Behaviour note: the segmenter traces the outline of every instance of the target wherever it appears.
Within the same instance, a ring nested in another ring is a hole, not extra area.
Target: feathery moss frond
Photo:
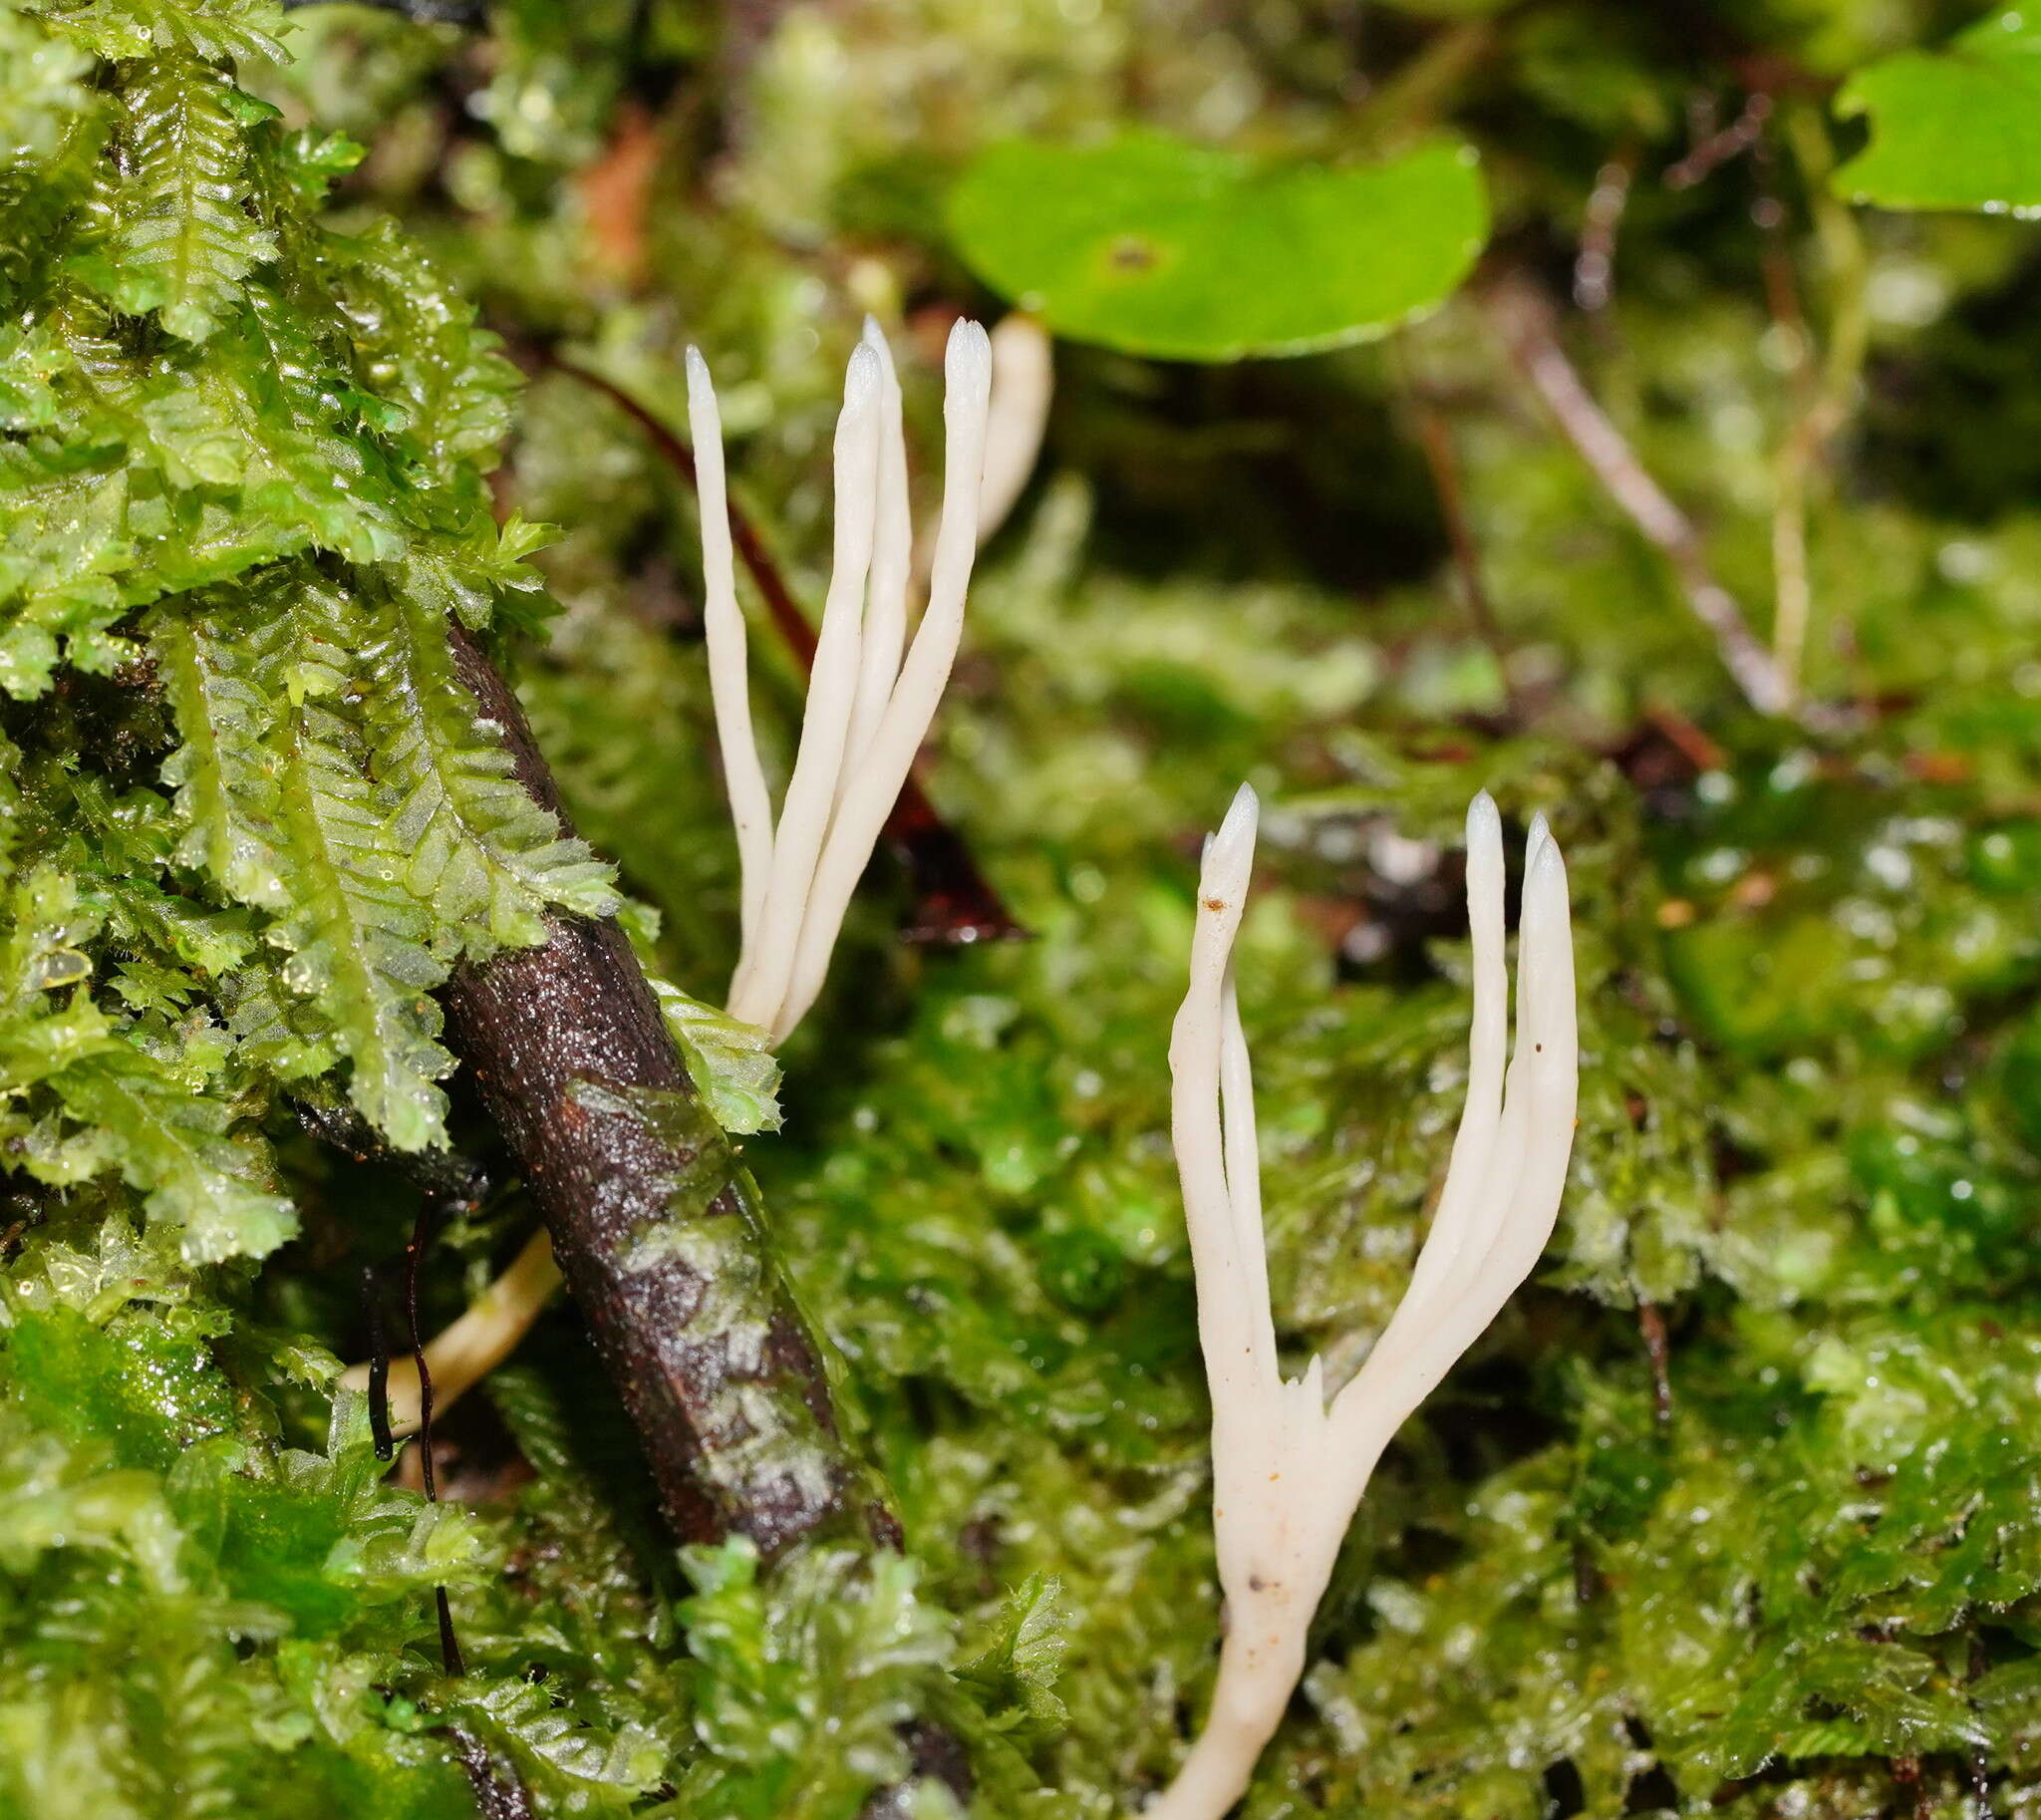
[[[151,1216],[168,1219],[181,1228],[184,1253],[192,1262],[217,1262],[231,1256],[264,1256],[293,1235],[298,1224],[292,1203],[279,1192],[263,1147],[251,1134],[235,1134],[244,1109],[205,1091],[194,1091],[191,1082],[133,1045],[116,1039],[59,1073],[51,1083],[67,1114],[96,1130],[103,1151],[129,1184],[144,1194]]]
[[[277,1188],[264,1147],[243,1128],[247,1109],[221,1094],[215,1079],[228,1048],[222,1034],[196,1030],[189,1041],[159,1024],[151,1045],[146,1021],[116,1017],[96,1004],[89,986],[93,967],[84,949],[105,919],[65,874],[41,867],[12,885],[6,905],[10,934],[0,954],[0,1127],[23,1169],[55,1184],[77,1182],[112,1168],[144,1197],[150,1215],[181,1228],[186,1254],[198,1261],[268,1253],[295,1230],[295,1212]]]
[[[52,156],[89,105],[83,79],[91,73],[92,59],[79,47],[51,35],[41,23],[11,8],[0,8],[0,168]]]
[[[281,40],[287,28],[277,0],[32,0],[35,8],[60,26],[73,43],[109,59],[144,57],[153,50],[178,52],[209,61],[283,57]]]
[[[500,947],[530,946],[546,939],[541,913],[550,904],[590,917],[610,914],[617,905],[609,870],[580,840],[562,838],[557,820],[519,784],[498,731],[489,728],[454,671],[444,617],[408,588],[386,589],[367,612],[369,640],[362,648],[367,696],[364,710],[374,770],[390,805],[391,832],[397,847],[409,857],[402,876],[408,889],[432,914],[440,951],[480,960]]]
[[[274,710],[263,692],[263,675],[287,629],[284,616],[253,601],[221,598],[150,617],[150,646],[184,742],[164,766],[164,780],[174,786],[176,807],[186,829],[177,857],[182,863],[210,874],[229,899],[277,913],[289,907],[276,821],[279,810],[277,776],[267,738]]]
[[[615,902],[608,871],[521,788],[502,745],[454,674],[442,613],[381,576],[362,577],[355,600],[308,571],[288,568],[212,598],[202,611],[153,615],[150,639],[185,743],[166,768],[186,830],[176,856],[209,875],[227,897],[276,917],[269,937],[287,951],[282,984],[314,1005],[354,1068],[350,1091],[359,1109],[401,1149],[442,1142],[443,1097],[433,1083],[449,1068],[431,994],[454,960],[543,941],[545,905],[600,916]]]
[[[132,551],[126,532],[127,476],[94,448],[59,448],[48,443],[0,444],[0,495],[8,500],[7,522],[0,532],[0,692],[22,699],[43,694],[61,657],[82,669],[107,673],[127,655],[126,647],[107,633],[122,612],[121,596],[112,577],[126,566]]]
[[[277,819],[290,902],[275,931],[290,955],[283,968],[284,982],[324,1012],[353,1065],[348,1091],[356,1106],[401,1151],[444,1144],[444,1096],[434,1083],[451,1069],[451,1059],[437,1043],[441,1013],[429,995],[445,977],[447,963],[434,954],[434,921],[407,886],[410,859],[369,775],[367,734],[347,693],[355,656],[369,643],[367,617],[330,586],[308,576],[279,604],[290,636],[276,649],[266,681],[275,715],[267,745],[277,768]]]
[[[149,64],[122,94],[124,114],[120,130],[129,165],[111,201],[121,221],[115,243],[111,297],[125,312],[154,311],[169,334],[200,343],[220,328],[242,295],[241,280],[276,254],[275,238],[250,215],[246,155],[228,79],[202,59],[216,52],[166,56]]]
[[[403,415],[394,435],[419,469],[439,483],[472,476],[468,463],[492,464],[495,451],[510,426],[511,402],[521,382],[517,369],[500,353],[498,338],[479,327],[475,308],[452,294],[422,252],[386,221],[332,250],[326,265],[351,328],[358,384]]]
[[[206,871],[226,895],[276,916],[270,938],[288,953],[280,977],[290,992],[313,1003],[354,1067],[349,1090],[358,1108],[402,1150],[443,1142],[443,1097],[434,1084],[452,1064],[437,1042],[440,1015],[428,994],[444,979],[446,965],[433,954],[433,921],[404,883],[412,858],[379,802],[357,707],[345,699],[349,666],[369,642],[366,616],[319,579],[296,573],[267,576],[263,585],[181,621],[163,614],[155,621],[155,646],[185,743],[168,767],[188,830],[179,856]]]

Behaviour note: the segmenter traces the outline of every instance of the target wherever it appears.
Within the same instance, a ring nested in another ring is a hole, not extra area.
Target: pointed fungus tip
[[[869,349],[876,358],[883,378],[887,382],[889,393],[897,393],[896,366],[889,340],[875,315],[868,313],[864,318],[859,347]]]
[[[1259,798],[1251,785],[1242,783],[1217,831],[1206,842],[1201,869],[1208,896],[1216,892],[1222,898],[1245,886],[1246,874],[1251,865],[1259,816]]]
[[[990,338],[983,325],[965,317],[952,326],[946,351],[946,385],[952,397],[970,396],[974,398],[989,396],[992,373],[992,354]]]
[[[1481,791],[1470,801],[1466,821],[1465,889],[1471,923],[1479,933],[1492,927],[1501,930],[1507,873],[1500,811],[1488,792]]]
[[[691,399],[698,399],[706,393],[713,396],[713,381],[708,364],[699,346],[690,343],[685,352],[685,367]]]
[[[881,359],[869,343],[861,341],[852,353],[847,364],[843,396],[843,408],[846,415],[869,409],[875,399],[882,380]]]
[[[1465,824],[1468,862],[1471,867],[1492,866],[1499,862],[1502,849],[1502,824],[1499,810],[1493,798],[1485,789],[1470,799]]]
[[[1563,931],[1569,919],[1569,894],[1565,863],[1559,847],[1546,830],[1543,839],[1527,849],[1527,865],[1522,891],[1520,930],[1525,940],[1534,945],[1564,938]]]
[[[1236,832],[1242,822],[1251,826],[1259,820],[1259,796],[1252,784],[1244,781],[1239,786],[1219,829],[1219,839],[1224,840]]]

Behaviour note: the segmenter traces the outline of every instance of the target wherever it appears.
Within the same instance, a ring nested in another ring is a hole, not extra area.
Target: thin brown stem
[[[1432,479],[1447,532],[1453,563],[1472,629],[1489,650],[1495,662],[1505,697],[1515,707],[1515,694],[1510,677],[1508,645],[1485,584],[1479,552],[1468,517],[1456,449],[1446,418],[1414,387],[1408,389],[1413,428]]]
[[[1703,134],[1684,156],[1665,170],[1662,180],[1665,187],[1676,191],[1696,186],[1725,163],[1758,146],[1774,106],[1770,93],[1760,91],[1750,95],[1738,117],[1726,127]]]
[[[1573,293],[1576,306],[1591,313],[1606,308],[1613,298],[1615,250],[1621,223],[1632,188],[1639,155],[1634,143],[1627,143],[1600,169],[1586,206],[1582,232],[1573,271]]]
[[[1776,333],[1791,350],[1794,420],[1775,455],[1772,535],[1774,589],[1772,651],[1789,692],[1798,697],[1813,605],[1807,526],[1811,471],[1818,456],[1817,400],[1812,334],[1801,299],[1787,228],[1787,209],[1778,192],[1772,145],[1767,139],[1754,149],[1753,161],[1758,194],[1753,213],[1762,235],[1761,267],[1768,310]]]
[[[434,1395],[419,1309],[419,1286],[421,1269],[435,1204],[432,1198],[422,1196],[406,1256],[405,1297],[412,1352],[419,1378],[420,1414],[418,1433],[419,1458],[426,1502],[437,1504],[438,1498],[433,1429]],[[444,1584],[435,1586],[435,1597],[443,1668],[447,1675],[457,1678],[466,1672]],[[387,1434],[387,1394],[384,1415]]]
[[[364,1264],[360,1275],[368,1336],[369,1364],[367,1391],[373,1448],[378,1460],[389,1461],[394,1457],[395,1445],[391,1422],[388,1391],[389,1356],[382,1305],[379,1275],[373,1265]]]
[[[1645,705],[1644,716],[1668,743],[1699,771],[1721,770],[1727,767],[1731,759],[1725,750],[1689,719],[1668,703],[1652,702]]]
[[[1668,562],[1692,613],[1711,634],[1726,669],[1752,706],[1768,716],[1792,712],[1792,691],[1773,658],[1752,631],[1737,601],[1711,573],[1697,528],[1650,475],[1624,437],[1593,397],[1560,343],[1554,309],[1542,290],[1526,276],[1510,275],[1496,283],[1485,298],[1490,318],[1522,373],[1538,393],[1559,426],[1616,505]]]
[[[1352,118],[1344,137],[1348,143],[1376,153],[1400,146],[1428,131],[1467,79],[1505,40],[1491,19],[1477,18],[1458,21],[1437,32],[1414,57],[1374,89]]]
[[[1673,1412],[1673,1402],[1669,1373],[1669,1342],[1664,1318],[1656,1303],[1640,1298],[1637,1304],[1637,1319],[1652,1377],[1654,1417],[1660,1427],[1670,1425]]]

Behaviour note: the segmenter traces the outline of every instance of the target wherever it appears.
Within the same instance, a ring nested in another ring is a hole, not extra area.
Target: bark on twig
[[[457,1726],[450,1730],[455,1756],[467,1777],[475,1799],[479,1820],[536,1820],[536,1810],[511,1765],[493,1753],[472,1733]]]
[[[1497,283],[1485,299],[1490,317],[1521,371],[1543,399],[1557,423],[1615,503],[1668,561],[1692,613],[1713,636],[1725,667],[1752,706],[1770,716],[1791,714],[1794,704],[1787,678],[1747,623],[1740,605],[1710,571],[1696,527],[1646,470],[1632,449],[1588,390],[1559,342],[1553,308],[1544,293],[1526,277],[1510,276]]]
[[[453,1047],[470,1068],[550,1232],[555,1256],[643,1442],[661,1501],[678,1535],[691,1542],[746,1535],[767,1558],[818,1534],[848,1533],[880,1547],[898,1548],[900,1533],[876,1478],[841,1437],[817,1343],[795,1305],[760,1218],[754,1188],[696,1094],[625,934],[615,922],[551,915],[545,946],[514,950],[457,970],[444,995]],[[457,670],[486,718],[500,726],[525,788],[566,822],[557,791],[510,690],[469,637],[451,633]]]

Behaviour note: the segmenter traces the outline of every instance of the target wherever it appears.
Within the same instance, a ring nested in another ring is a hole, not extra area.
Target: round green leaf
[[[1837,189],[1853,198],[1894,208],[2022,211],[2041,207],[2041,10],[2015,7],[1989,17],[1958,35],[1943,53],[1908,52],[1872,64],[1852,77],[1837,101],[1839,114],[1867,114],[1874,134],[1870,146],[1836,174]]]
[[[1486,239],[1489,212],[1477,158],[1470,148],[1433,141],[1389,162],[1352,168],[1271,163],[1143,132],[1084,149],[1020,142],[997,145],[979,156],[952,193],[949,222],[960,253],[987,283],[1066,336],[1148,356],[1200,361],[1307,352],[1376,336],[1443,301],[1466,275]]]

